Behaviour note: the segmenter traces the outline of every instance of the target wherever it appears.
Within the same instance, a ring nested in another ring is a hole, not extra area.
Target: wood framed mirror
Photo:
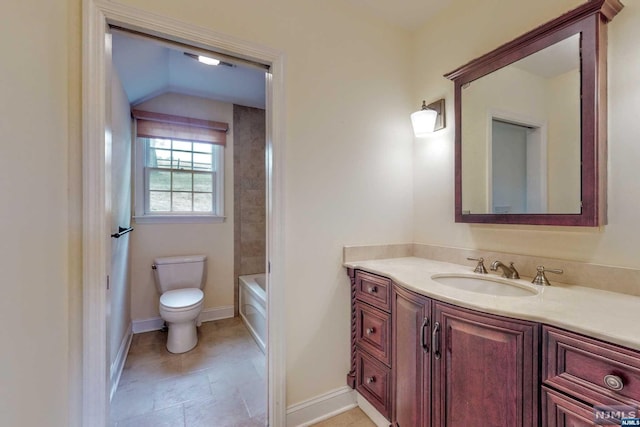
[[[598,226],[606,223],[606,146],[607,100],[606,81],[607,39],[606,26],[624,6],[617,0],[592,0],[445,75],[455,83],[455,221],[466,223],[522,224],[576,226]]]

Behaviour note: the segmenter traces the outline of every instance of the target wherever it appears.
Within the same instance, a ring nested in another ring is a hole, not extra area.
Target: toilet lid
[[[181,289],[168,291],[162,294],[160,298],[160,304],[166,308],[171,309],[189,309],[202,301],[204,295],[202,290],[195,288],[188,288],[186,289]]]

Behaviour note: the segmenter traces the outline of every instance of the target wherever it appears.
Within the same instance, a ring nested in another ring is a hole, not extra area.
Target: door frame
[[[111,234],[106,211],[107,196],[105,175],[108,171],[108,160],[105,156],[105,144],[109,137],[107,125],[108,99],[107,48],[104,39],[110,24],[267,64],[271,66],[266,85],[266,161],[267,271],[268,291],[267,300],[267,343],[268,413],[269,425],[286,425],[286,406],[284,268],[284,157],[285,137],[284,54],[280,51],[139,9],[105,0],[83,0],[82,96],[83,156],[82,161],[83,191],[83,262],[83,309],[82,426],[106,427],[109,415],[110,378],[108,362],[107,327],[107,251]]]
[[[547,159],[548,144],[547,137],[547,122],[543,120],[508,111],[493,109],[489,109],[487,116],[487,123],[486,127],[487,131],[486,186],[487,190],[486,201],[486,212],[493,213],[493,164],[492,160],[493,152],[493,119],[525,127],[531,128],[536,130],[531,134],[527,135],[527,152],[532,151],[536,155],[535,162],[537,163],[539,174],[536,176],[539,181],[539,192],[537,196],[540,201],[539,205],[541,210],[546,211],[548,198]]]

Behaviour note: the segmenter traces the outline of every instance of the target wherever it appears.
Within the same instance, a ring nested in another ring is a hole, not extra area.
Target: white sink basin
[[[443,285],[467,291],[478,293],[500,296],[532,296],[538,293],[537,289],[510,280],[492,276],[488,276],[457,274],[437,274],[430,277],[431,279]]]

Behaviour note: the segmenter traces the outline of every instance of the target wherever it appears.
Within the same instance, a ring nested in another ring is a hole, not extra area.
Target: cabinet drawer
[[[566,396],[556,391],[543,386],[542,391],[542,427],[587,427],[596,426],[594,411],[592,407],[581,402]]]
[[[382,311],[360,302],[356,302],[355,306],[356,314],[356,344],[384,363],[390,366],[390,341],[391,329],[390,314]]]
[[[391,283],[389,279],[360,271],[357,271],[355,279],[356,281],[356,299],[366,302],[388,312],[390,311],[390,305]]]
[[[390,419],[391,409],[391,386],[390,369],[378,361],[361,351],[356,351],[356,390],[372,404],[385,418]]]
[[[543,381],[557,389],[568,393],[578,398],[591,403],[599,403],[611,405],[621,404],[640,405],[640,353],[624,348],[569,332],[550,327],[544,327],[544,342]]]

